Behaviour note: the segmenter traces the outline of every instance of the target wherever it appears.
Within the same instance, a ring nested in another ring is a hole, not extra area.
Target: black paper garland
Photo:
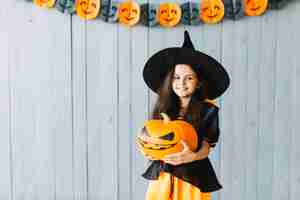
[[[180,5],[182,12],[180,23],[186,25],[198,25],[202,22],[199,17],[200,13],[200,8],[201,0],[199,0],[199,3],[188,1],[181,4]],[[157,15],[158,8],[160,4],[146,3],[140,5],[141,11],[139,23],[145,26],[149,27],[153,27],[159,25]],[[99,18],[105,22],[110,23],[114,23],[118,22],[118,9],[120,2],[113,0],[101,0],[101,8]],[[243,17],[244,15],[245,0],[223,0],[224,5],[225,9],[225,14],[224,19],[237,20]],[[76,0],[56,0],[54,8],[55,7],[59,12],[71,14],[76,14],[76,6],[75,4]],[[280,9],[284,7],[290,0],[268,0],[268,9]],[[28,2],[32,2],[34,0],[23,0]]]

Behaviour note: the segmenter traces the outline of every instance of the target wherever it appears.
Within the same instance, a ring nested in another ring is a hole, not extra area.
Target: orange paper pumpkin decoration
[[[148,155],[156,159],[162,159],[165,155],[182,151],[183,147],[180,141],[181,140],[185,141],[191,150],[194,151],[196,150],[198,143],[197,133],[193,126],[187,122],[182,120],[177,120],[171,121],[166,114],[162,113],[163,120],[149,120],[145,122],[142,131],[138,134],[137,139],[137,143],[139,150],[143,152],[143,154]]]
[[[161,26],[168,27],[172,27],[177,25],[180,21],[182,14],[182,12],[180,6],[175,3],[164,3],[160,4],[157,15],[158,15],[159,22]]]
[[[268,0],[244,0],[245,2],[245,14],[249,16],[258,16],[263,14],[266,10],[268,6]]]
[[[203,22],[210,24],[214,24],[220,22],[224,17],[225,9],[224,4],[222,0],[203,0],[201,4],[201,9],[200,7],[201,12],[200,17]]]
[[[78,16],[82,19],[84,19],[88,20],[96,18],[98,16],[100,9],[100,0],[76,0],[76,12]]]
[[[45,7],[50,8],[54,6],[56,1],[57,0],[34,0],[34,3],[39,6],[41,7]]]
[[[139,4],[133,1],[127,1],[119,4],[119,8],[118,12],[119,22],[124,25],[128,26],[132,26],[138,23],[140,18],[140,8]]]

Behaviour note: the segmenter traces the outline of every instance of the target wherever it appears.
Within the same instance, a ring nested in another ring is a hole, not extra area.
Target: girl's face
[[[199,81],[196,73],[189,65],[183,64],[177,64],[175,67],[175,69],[172,81],[172,88],[176,95],[180,98],[186,98],[191,97],[194,92],[195,91]]]

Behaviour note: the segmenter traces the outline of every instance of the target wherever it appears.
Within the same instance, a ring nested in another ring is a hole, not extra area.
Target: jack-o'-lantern
[[[55,4],[56,0],[34,0],[34,3],[39,6],[42,7],[52,8]]]
[[[201,4],[201,12],[200,17],[203,22],[210,24],[214,24],[219,22],[223,19],[225,11],[224,5],[222,1],[223,0],[203,0]]]
[[[245,2],[245,14],[249,16],[258,16],[263,14],[266,10],[268,6],[268,0],[244,0]]]
[[[76,0],[76,10],[77,14],[81,19],[85,19],[88,20],[96,18],[98,16],[100,9],[100,0]]]
[[[138,23],[140,18],[140,8],[139,4],[133,1],[127,1],[119,4],[119,8],[118,12],[119,22],[124,25],[128,26],[132,26]]]
[[[192,151],[196,150],[198,144],[198,140],[197,133],[193,126],[189,123],[185,121],[181,120],[171,120],[165,113],[161,113],[163,120],[155,119],[149,120],[144,123],[144,127],[138,135],[136,140],[139,150],[143,152],[144,155],[148,155],[155,159],[162,159],[166,155],[182,151],[183,147],[181,140],[187,143],[187,144]]]
[[[199,5],[198,3],[190,2],[186,2],[181,5],[182,15],[181,19],[181,23],[187,25],[197,25],[200,23],[199,12],[200,14]]]
[[[102,1],[101,9],[100,18],[104,20],[105,22],[112,23],[116,22],[118,18],[118,3],[114,1],[108,0],[104,1]]]
[[[175,3],[164,3],[160,4],[158,12],[158,17],[160,25],[164,27],[172,27],[177,25],[180,21],[182,13],[180,6]]]
[[[144,25],[150,27],[154,26],[158,24],[157,14],[158,6],[156,4],[146,3],[141,5],[141,16],[140,23]]]

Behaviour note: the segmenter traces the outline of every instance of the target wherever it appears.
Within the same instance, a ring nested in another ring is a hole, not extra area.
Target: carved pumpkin
[[[138,23],[138,22],[140,18],[140,8],[139,4],[133,1],[126,1],[128,2],[124,2],[120,3],[119,8],[118,17],[119,15],[119,22],[124,25],[128,26],[132,26]]]
[[[140,20],[141,24],[142,24],[149,27],[154,26],[158,24],[157,14],[158,6],[154,4],[146,3],[141,5],[141,18]]]
[[[138,134],[137,139],[137,144],[140,150],[146,155],[148,155],[156,159],[162,159],[165,155],[182,151],[183,147],[180,140],[184,140],[192,151],[196,150],[198,143],[197,133],[191,124],[182,120],[173,120],[172,122],[166,114],[162,113],[163,120],[149,120],[145,122],[142,131]]]
[[[100,17],[102,19],[106,22],[113,23],[117,21],[118,19],[118,3],[110,0],[105,0],[107,1],[102,1]]]
[[[198,25],[200,23],[200,19],[199,17],[200,13],[199,4],[197,3],[191,2],[187,2],[183,4],[182,3],[181,8],[182,12],[181,23],[187,25]]]
[[[181,16],[182,15],[181,8],[175,3],[163,3],[161,4],[160,4],[158,12],[158,17],[160,25],[166,27],[171,27],[175,26],[180,22]]]
[[[81,19],[85,19],[88,20],[96,18],[98,16],[100,9],[100,0],[76,0],[76,10],[77,14]]]
[[[266,10],[268,6],[268,0],[244,0],[245,2],[245,14],[249,16],[258,16],[263,14]]]
[[[56,0],[34,0],[34,3],[39,6],[41,7],[45,7],[49,8],[54,7]]]
[[[203,0],[201,6],[201,13],[200,18],[201,18],[203,22],[210,24],[214,24],[219,22],[223,19],[225,11],[224,5],[222,1],[223,0]]]
[[[225,8],[225,18],[230,18],[228,19],[236,20],[240,18],[244,15],[244,0],[223,0]]]

